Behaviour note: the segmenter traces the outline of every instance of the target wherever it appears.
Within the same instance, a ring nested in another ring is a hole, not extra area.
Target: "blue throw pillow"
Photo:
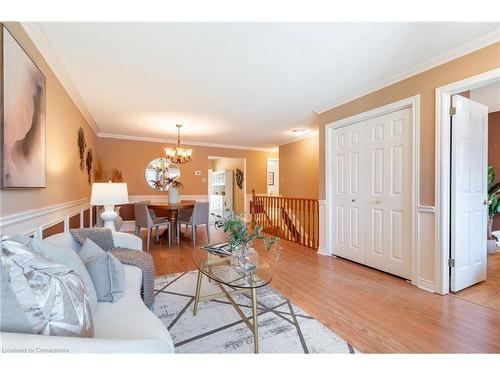
[[[75,271],[76,275],[81,278],[87,291],[90,306],[92,314],[94,313],[97,305],[97,299],[96,290],[90,275],[82,261],[78,255],[73,249],[59,246],[43,241],[36,239],[31,239],[28,246],[35,252],[44,256],[52,260],[57,263],[62,264]]]
[[[88,237],[80,250],[79,255],[89,273],[95,287],[98,301],[105,302],[116,302],[124,294],[125,274],[124,267],[120,261],[110,253],[103,250],[94,242]]]

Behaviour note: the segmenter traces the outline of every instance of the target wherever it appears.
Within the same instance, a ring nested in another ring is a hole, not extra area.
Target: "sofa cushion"
[[[96,291],[98,301],[114,302],[118,301],[123,294],[125,281],[124,268],[120,261],[110,253],[103,250],[88,237],[84,243],[79,253],[79,255],[90,275]]]
[[[125,283],[124,294],[120,300],[116,303],[102,302],[98,302],[96,312],[94,316],[95,337],[105,339],[155,339],[160,340],[168,344],[173,353],[174,347],[172,340],[168,331],[164,324],[145,306],[140,296],[140,292],[142,281],[141,269],[131,266],[125,265]]]
[[[109,251],[115,248],[112,231],[107,228],[79,228],[77,229],[70,229],[71,234],[78,243],[82,246],[87,238],[91,239],[95,243],[105,251]]]
[[[69,336],[92,337],[94,332],[90,307],[84,284],[74,271],[67,267],[31,251],[25,246],[17,242],[6,240],[1,242],[2,248],[1,265],[3,269],[4,279],[8,281],[8,285],[12,292],[10,296],[14,295],[34,334],[62,336]]]

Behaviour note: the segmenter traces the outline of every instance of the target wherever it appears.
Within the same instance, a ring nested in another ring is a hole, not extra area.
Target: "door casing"
[[[451,106],[451,96],[465,91],[470,90],[491,84],[500,81],[500,67],[493,70],[474,76],[437,88],[435,93],[436,100],[435,107],[436,111],[435,126],[435,190],[436,194],[435,215],[436,220],[435,241],[436,246],[435,257],[435,292],[441,294],[448,294],[450,289],[449,265],[450,237],[450,216],[451,206],[450,197],[451,191],[450,187],[451,183],[450,175],[451,167],[451,145],[450,116],[449,109]]]

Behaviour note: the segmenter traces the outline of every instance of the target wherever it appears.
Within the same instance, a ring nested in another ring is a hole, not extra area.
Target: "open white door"
[[[451,181],[451,271],[450,288],[453,293],[486,279],[487,263],[487,202],[487,145],[488,107],[456,94],[452,99],[452,105],[455,110],[451,123],[452,140]]]

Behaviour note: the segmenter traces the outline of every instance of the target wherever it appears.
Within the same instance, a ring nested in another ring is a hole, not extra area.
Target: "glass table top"
[[[230,287],[239,288],[258,288],[269,284],[272,279],[272,271],[270,265],[266,262],[259,263],[256,269],[250,272],[245,272],[239,267],[231,265],[231,257],[214,254],[202,249],[198,248],[193,251],[192,257],[194,265],[206,276],[215,281]]]

